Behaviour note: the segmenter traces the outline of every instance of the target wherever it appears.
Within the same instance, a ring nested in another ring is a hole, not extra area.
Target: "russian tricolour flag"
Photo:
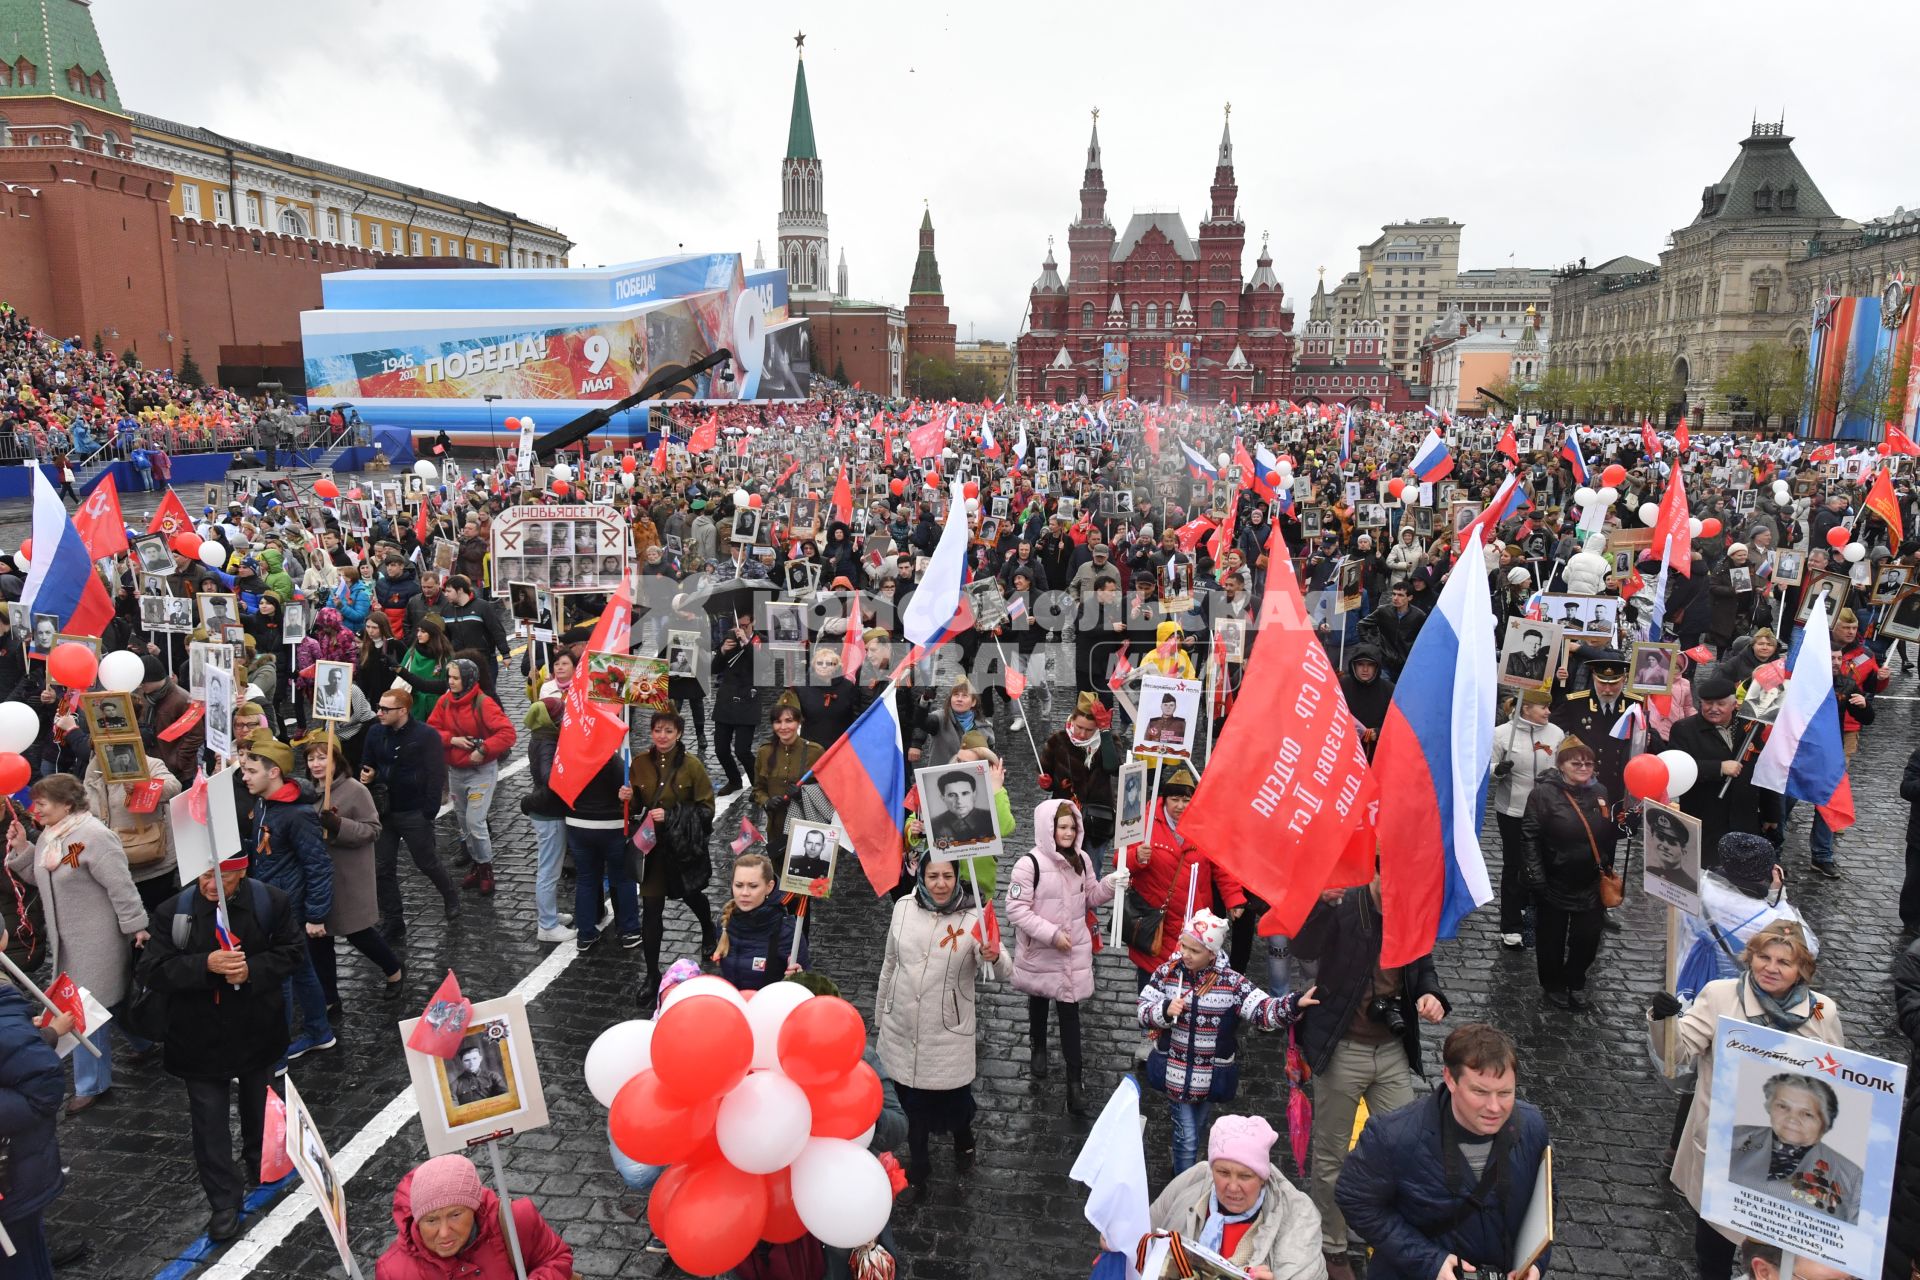
[[[1218,479],[1219,474],[1218,469],[1201,454],[1183,441],[1178,443],[1185,457],[1190,477],[1197,481],[1201,480],[1212,482]]]
[[[1405,965],[1430,952],[1437,937],[1453,937],[1462,918],[1493,895],[1479,840],[1496,710],[1496,675],[1492,606],[1486,574],[1478,572],[1452,573],[1411,651],[1380,732],[1373,768],[1381,793],[1377,830],[1394,834],[1379,843],[1383,926],[1381,966]],[[1479,530],[1473,530],[1460,562],[1476,566],[1482,553]]]
[[[1437,481],[1449,475],[1454,470],[1454,461],[1444,439],[1437,430],[1430,432],[1412,457],[1411,468],[1418,480],[1424,483]]]
[[[1774,727],[1754,767],[1753,783],[1792,799],[1813,803],[1833,832],[1854,824],[1855,812],[1834,692],[1830,661],[1828,601],[1824,593],[1810,612],[1796,661]]]
[[[1343,464],[1350,462],[1352,451],[1352,441],[1354,426],[1354,416],[1351,404],[1343,405],[1342,426],[1340,440],[1340,459]]]
[[[53,614],[59,619],[60,633],[98,637],[114,616],[112,601],[94,568],[89,550],[43,470],[35,466],[31,568],[20,597],[30,614]]]
[[[877,895],[887,893],[897,885],[902,871],[902,826],[906,795],[907,771],[893,685],[887,685],[848,730],[817,760],[812,773],[834,810],[846,839],[851,845]]]
[[[1586,486],[1589,482],[1589,470],[1579,445],[1577,430],[1570,425],[1565,431],[1561,448],[1561,455],[1570,465],[1576,486]]]

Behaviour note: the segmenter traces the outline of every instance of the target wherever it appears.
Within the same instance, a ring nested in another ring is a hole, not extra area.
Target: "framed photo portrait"
[[[1800,585],[1803,579],[1805,560],[1803,552],[1795,550],[1780,550],[1775,556],[1773,563],[1772,581],[1774,586],[1781,587]]]
[[[1164,614],[1181,614],[1192,609],[1194,601],[1194,567],[1189,561],[1171,560],[1161,567],[1159,576],[1160,598],[1160,611]]]
[[[453,1060],[405,1049],[406,1057],[428,1151],[434,1155],[465,1151],[469,1140],[504,1131],[520,1133],[546,1126],[549,1122],[533,1041],[522,997],[512,995],[474,1003],[471,1020]],[[402,1021],[398,1028],[403,1045],[420,1019]]]
[[[1699,896],[1702,868],[1702,828],[1699,820],[1674,807],[1647,800],[1643,806],[1644,863],[1645,893],[1697,916],[1701,909]]]
[[[1363,563],[1357,559],[1345,559],[1339,564],[1336,573],[1335,613],[1343,614],[1359,610],[1364,596]]]
[[[758,543],[761,539],[761,526],[763,513],[761,509],[749,507],[735,511],[732,522],[731,542],[736,544],[751,545]]]
[[[352,663],[333,661],[317,661],[315,665],[311,714],[313,719],[342,722],[351,718]]]
[[[519,623],[531,623],[537,620],[539,615],[537,594],[539,589],[535,584],[522,581],[510,581],[508,585],[510,614]]]
[[[1872,605],[1885,605],[1893,602],[1910,583],[1910,571],[1905,565],[1883,564],[1876,576],[1868,602]]]
[[[668,631],[666,656],[668,676],[682,678],[697,678],[700,641],[698,633],[690,630]]]
[[[90,735],[97,738],[137,732],[137,724],[131,694],[127,692],[89,692],[81,695],[81,706]]]
[[[1752,572],[1751,568],[1746,566],[1729,567],[1729,584],[1736,593],[1751,593],[1753,589]]]
[[[209,665],[204,669],[205,693],[205,746],[218,757],[226,758],[237,754],[233,733],[236,705],[235,678],[232,672],[217,665]]]
[[[994,813],[994,784],[989,761],[977,760],[915,770],[915,783],[920,797],[920,811],[929,842],[929,856],[937,862],[999,856],[1002,848]]]
[[[967,583],[965,588],[974,617],[974,625],[982,631],[988,631],[1005,623],[1009,618],[1007,602],[999,581],[991,576],[982,576]]]
[[[59,629],[60,621],[58,615],[49,613],[36,613],[31,615],[31,626],[28,648],[29,658],[43,660],[59,642]]]
[[[237,595],[205,592],[197,596],[200,624],[207,629],[210,636],[221,635],[226,624],[239,621],[241,617]]]
[[[1562,633],[1558,624],[1516,617],[1508,619],[1499,658],[1499,684],[1503,687],[1523,690],[1545,688],[1553,677]]]
[[[1303,539],[1308,540],[1318,540],[1322,534],[1322,514],[1318,508],[1308,508],[1300,511],[1299,518]]]
[[[133,549],[137,563],[143,573],[158,576],[172,575],[175,571],[174,557],[163,535],[157,534],[134,539]]]
[[[1202,713],[1203,682],[1156,675],[1148,675],[1141,679],[1133,745],[1135,753],[1151,757],[1187,759],[1191,757]]]
[[[1115,781],[1115,821],[1113,844],[1116,849],[1125,849],[1146,840],[1148,789],[1148,763],[1143,760],[1133,760],[1121,766]]]
[[[1671,690],[1676,673],[1679,648],[1677,644],[1640,641],[1634,644],[1629,656],[1628,692],[1642,695],[1666,694]]]
[[[1225,661],[1238,663],[1246,661],[1248,618],[1220,617],[1214,621],[1214,631],[1219,636]]]
[[[163,631],[174,634],[190,634],[194,629],[194,602],[191,598],[169,596],[162,598]]]
[[[840,829],[832,824],[795,820],[787,824],[786,846],[782,860],[778,886],[781,891],[815,897],[828,897],[836,865],[840,839]]]
[[[305,601],[294,601],[284,605],[282,612],[282,639],[284,644],[291,646],[304,641],[307,637],[309,617],[309,603]]]
[[[766,632],[770,648],[788,650],[805,650],[806,644],[805,607],[797,602],[768,601],[766,605]]]
[[[1560,623],[1566,630],[1589,631],[1612,631],[1617,628],[1621,603],[1617,597],[1550,593],[1542,596],[1541,611],[1543,619]]]
[[[1920,640],[1920,589],[1908,589],[1896,600],[1882,622],[1882,629],[1887,636],[1912,642]]]
[[[785,585],[787,593],[795,599],[810,597],[818,590],[821,568],[819,563],[809,560],[791,560],[784,567]]]
[[[140,783],[149,780],[149,771],[145,751],[138,733],[119,737],[95,740],[93,745],[104,781],[111,783]]]
[[[344,1264],[351,1272],[353,1255],[346,1224],[346,1205],[343,1180],[335,1171],[331,1157],[314,1121],[292,1080],[284,1075],[278,1082],[284,1090],[286,1151],[291,1162],[314,1199]]]
[[[1803,624],[1810,615],[1814,603],[1824,594],[1827,600],[1828,617],[1830,621],[1842,608],[1846,607],[1851,587],[1850,580],[1845,576],[1832,573],[1822,573],[1810,582],[1803,584],[1801,600],[1795,619],[1796,623]]]

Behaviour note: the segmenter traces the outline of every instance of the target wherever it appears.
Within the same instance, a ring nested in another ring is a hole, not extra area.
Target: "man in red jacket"
[[[494,892],[493,855],[488,826],[488,812],[497,780],[498,764],[516,742],[515,730],[498,703],[486,695],[481,686],[478,665],[470,659],[456,659],[447,669],[448,689],[433,709],[427,724],[438,732],[447,755],[449,792],[458,832],[472,867],[463,880],[462,888],[477,888],[483,897]]]

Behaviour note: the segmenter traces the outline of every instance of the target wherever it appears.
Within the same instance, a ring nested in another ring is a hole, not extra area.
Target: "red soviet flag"
[[[97,561],[129,550],[114,474],[108,470],[74,514],[73,522],[87,548],[90,558]]]
[[[717,414],[711,414],[694,430],[687,443],[687,449],[690,454],[700,454],[710,451],[718,445],[719,429]]]
[[[429,1001],[408,1037],[406,1044],[408,1048],[420,1053],[451,1060],[458,1051],[473,1014],[472,1003],[463,997],[455,972],[449,969],[445,978]]]
[[[561,727],[548,785],[566,804],[572,805],[589,781],[628,738],[627,722],[622,708],[588,699],[589,679],[574,680],[568,688]],[[631,640],[632,598],[629,584],[625,578],[597,623],[587,645],[587,652],[628,654]]]
[[[1652,544],[1672,570],[1691,578],[1691,519],[1684,481],[1677,455],[1665,494],[1659,506],[1658,517],[1653,527]]]
[[[831,503],[832,519],[843,524],[851,524],[853,517],[853,505],[847,464],[843,461],[832,495]]]
[[[170,540],[176,533],[193,531],[193,524],[182,502],[174,491],[170,488],[157,508],[149,526],[148,533],[161,533]]]
[[[1180,823],[1180,834],[1195,843],[1212,861],[1271,906],[1259,929],[1266,935],[1296,933],[1323,889],[1365,884],[1373,875],[1373,829],[1370,814],[1377,792],[1362,745],[1360,727],[1346,706],[1336,672],[1314,632],[1283,539],[1269,538],[1270,569],[1255,643],[1237,693],[1235,714],[1227,721],[1196,793]]]

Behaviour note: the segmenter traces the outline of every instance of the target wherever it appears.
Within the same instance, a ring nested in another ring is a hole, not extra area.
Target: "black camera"
[[[1408,1031],[1399,996],[1379,996],[1371,999],[1366,1006],[1366,1014],[1371,1021],[1381,1024],[1396,1038],[1403,1038]]]

